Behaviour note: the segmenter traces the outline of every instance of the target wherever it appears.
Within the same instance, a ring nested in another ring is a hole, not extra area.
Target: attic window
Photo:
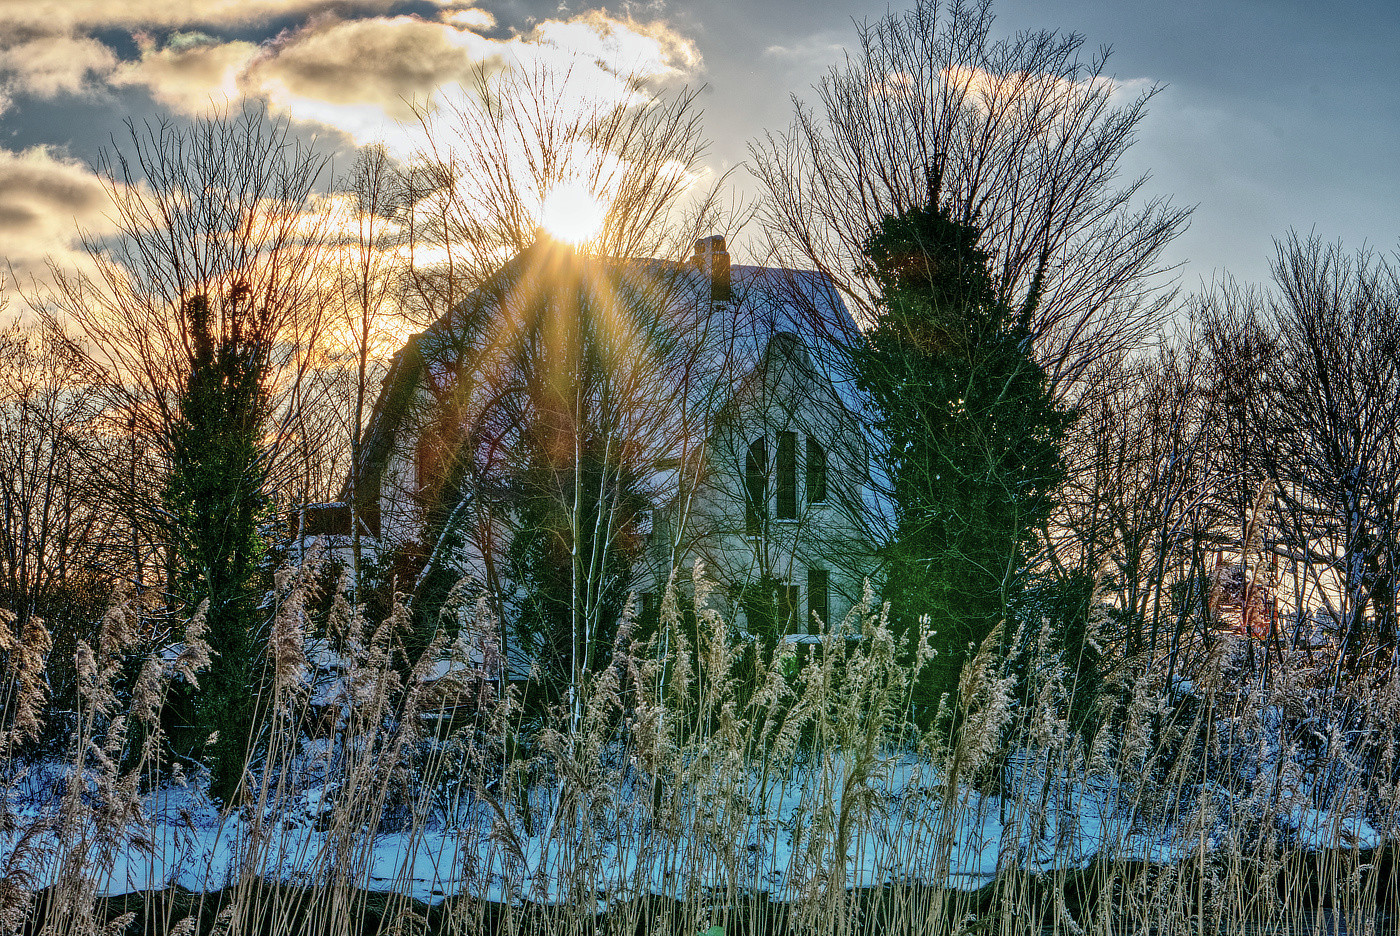
[[[825,503],[827,499],[826,468],[826,452],[822,445],[811,436],[806,436],[805,486],[807,503],[816,504]]]
[[[792,520],[797,518],[797,476],[796,453],[796,433],[789,431],[778,432],[778,444],[776,458],[776,518],[782,520]]]
[[[757,536],[762,534],[767,508],[767,465],[766,440],[761,436],[749,445],[746,456],[744,481],[745,493],[745,531],[747,535]]]

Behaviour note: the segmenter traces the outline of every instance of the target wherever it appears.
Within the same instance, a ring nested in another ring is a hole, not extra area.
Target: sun
[[[575,179],[558,184],[548,192],[542,202],[538,219],[541,226],[555,239],[574,245],[583,243],[594,237],[602,228],[608,208],[582,180]]]

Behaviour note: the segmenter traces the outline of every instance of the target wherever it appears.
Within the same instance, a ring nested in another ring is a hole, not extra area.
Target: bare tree
[[[1396,576],[1400,553],[1400,274],[1393,265],[1364,251],[1349,255],[1339,246],[1292,234],[1278,243],[1273,269],[1275,290],[1265,292],[1226,282],[1201,300],[1201,311],[1216,367],[1243,424],[1238,451],[1271,495],[1266,547],[1293,567],[1310,595],[1341,628],[1336,677],[1363,664],[1363,654],[1379,648],[1383,665],[1393,665],[1397,646]]]
[[[406,324],[402,292],[407,265],[407,227],[404,221],[404,177],[385,147],[377,145],[360,150],[348,174],[337,182],[333,197],[334,217],[330,286],[336,313],[327,324],[324,363],[315,376],[327,385],[319,396],[319,427],[336,439],[326,466],[344,498],[341,508],[348,514],[352,588],[361,583],[362,538],[369,529],[357,485],[364,476],[365,444],[374,388],[378,385]],[[335,497],[334,491],[321,487],[322,497]],[[333,475],[337,465],[343,470],[337,478]],[[313,498],[309,495],[301,500],[308,504]]]
[[[858,49],[821,79],[815,108],[796,102],[795,122],[786,133],[770,134],[752,149],[756,172],[767,193],[764,218],[775,249],[789,266],[810,266],[830,276],[869,321],[877,309],[860,248],[883,218],[924,206],[947,206],[955,219],[979,227],[994,270],[998,302],[1029,311],[1037,355],[1057,391],[1064,393],[1098,361],[1133,348],[1156,330],[1172,299],[1160,253],[1185,226],[1189,213],[1158,197],[1135,207],[1146,176],[1116,187],[1117,169],[1157,88],[1148,89],[1120,105],[1114,81],[1105,72],[1106,54],[1081,60],[1082,35],[1032,32],[993,42],[991,0],[975,3],[918,0],[912,10],[860,26]]]
[[[98,499],[92,462],[101,444],[96,432],[97,402],[87,391],[81,364],[72,347],[55,334],[15,323],[0,334],[0,461],[0,599],[0,604],[16,614],[18,625],[24,627],[30,615],[51,613],[51,600],[67,589],[80,589],[103,577],[123,558],[116,543],[125,538],[111,536],[116,520]]]
[[[238,114],[201,119],[187,128],[171,123],[129,125],[127,146],[103,152],[96,163],[120,233],[105,240],[82,235],[94,273],[55,272],[57,288],[37,301],[47,322],[76,337],[90,372],[101,380],[113,416],[134,420],[138,431],[156,440],[179,418],[179,398],[196,352],[190,302],[200,296],[212,305],[211,336],[217,345],[234,339],[235,318],[240,322],[238,340],[256,347],[265,360],[263,382],[271,418],[264,430],[272,484],[299,453],[288,443],[303,412],[305,376],[317,364],[326,298],[322,281],[324,216],[312,197],[326,160],[293,138],[290,127],[251,107]]]
[[[1080,419],[1070,433],[1065,458],[1069,470],[1060,512],[1052,524],[1058,534],[1052,556],[1056,562],[1076,564],[1076,571],[1096,579],[1102,594],[1116,605],[1122,644],[1115,650],[1134,666],[1165,665],[1168,674],[1190,664],[1184,657],[1211,636],[1193,631],[1208,618],[1207,579],[1212,555],[1224,545],[1238,546],[1226,527],[1233,516],[1223,503],[1227,486],[1238,472],[1220,441],[1219,411],[1211,385],[1208,353],[1189,333],[1173,341],[1163,340],[1155,355],[1127,364],[1109,363],[1110,372],[1090,380],[1097,392],[1079,399]]]
[[[88,639],[117,578],[142,564],[138,531],[124,512],[113,509],[120,500],[108,495],[106,464],[124,461],[125,438],[113,439],[98,431],[99,398],[93,393],[74,348],[53,331],[16,322],[0,331],[0,608],[12,613],[17,634],[49,633],[53,639],[43,675],[49,696],[62,708],[71,709],[77,684],[73,653],[77,641]],[[60,730],[67,725],[60,719],[50,721],[49,730]]]
[[[405,173],[405,191],[413,250],[412,283],[428,321],[449,310],[507,261],[536,242],[543,206],[553,193],[568,190],[583,202],[595,201],[602,214],[597,229],[582,247],[589,254],[613,257],[679,257],[688,254],[698,229],[716,219],[715,190],[692,192],[707,145],[701,133],[696,90],[667,95],[648,91],[633,79],[633,97],[622,101],[592,95],[570,70],[481,67],[475,71],[464,97],[434,110],[422,105],[415,111],[429,143]]]

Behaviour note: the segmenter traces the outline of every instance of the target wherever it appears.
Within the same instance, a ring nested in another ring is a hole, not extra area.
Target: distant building
[[[1277,584],[1277,563],[1247,567],[1239,563],[1227,563],[1221,553],[1217,553],[1215,569],[1212,574],[1210,598],[1211,608],[1224,628],[1245,637],[1257,639],[1269,639],[1277,634],[1279,614],[1276,596]]]

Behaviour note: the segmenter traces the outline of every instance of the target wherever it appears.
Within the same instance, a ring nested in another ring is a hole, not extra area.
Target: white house
[[[686,570],[701,559],[722,600],[747,617],[765,602],[780,633],[803,634],[845,615],[876,568],[873,544],[889,510],[870,485],[869,431],[845,361],[860,332],[829,280],[816,273],[731,264],[722,236],[699,240],[690,263],[603,260],[576,256],[565,246],[542,241],[504,267],[498,279],[408,342],[395,357],[375,405],[357,475],[347,480],[342,501],[307,520],[307,532],[348,534],[351,514],[358,518],[365,552],[403,565],[405,579],[434,561],[488,590],[512,590],[504,558],[520,518],[485,493],[506,465],[518,473],[555,456],[568,463],[590,445],[607,464],[627,465],[628,519],[609,528],[608,537],[633,536],[628,588],[641,597],[642,615],[652,614],[672,569]],[[567,474],[578,487],[560,494],[571,503],[583,490],[580,472]],[[599,481],[600,497],[614,497],[622,482]]]
[[[652,572],[661,582],[672,567],[688,567],[698,558],[732,598],[753,598],[752,588],[770,589],[779,628],[789,633],[810,633],[822,622],[839,621],[860,597],[865,579],[875,573],[874,541],[888,511],[871,490],[868,429],[862,418],[864,402],[852,382],[846,354],[860,333],[829,279],[814,273],[729,264],[722,237],[699,241],[693,262],[698,290],[714,289],[718,356],[728,362],[733,376],[703,425],[703,454],[689,483],[672,484],[670,497],[658,505],[652,553]]]

